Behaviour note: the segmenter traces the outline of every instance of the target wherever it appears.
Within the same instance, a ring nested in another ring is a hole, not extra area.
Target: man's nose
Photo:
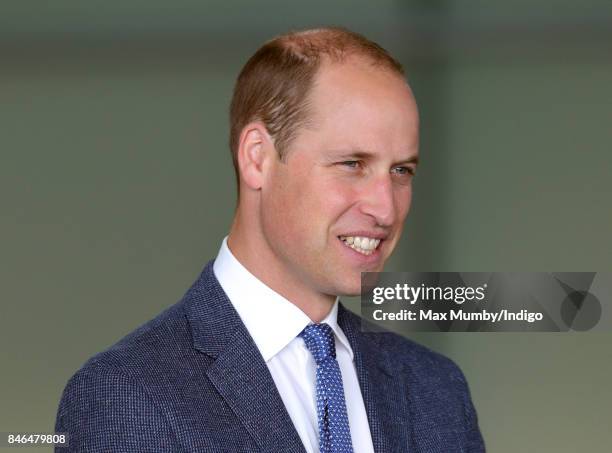
[[[374,218],[378,226],[390,226],[394,223],[396,218],[395,196],[391,174],[374,178],[363,188],[361,210],[365,214]]]

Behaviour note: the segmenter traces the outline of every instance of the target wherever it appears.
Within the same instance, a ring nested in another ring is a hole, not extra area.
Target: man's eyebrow
[[[377,157],[377,154],[369,151],[363,150],[338,150],[334,151],[330,151],[330,157],[332,156],[336,159],[361,159],[365,160],[375,158]],[[418,154],[405,159],[401,159],[393,164],[395,165],[412,163],[413,164],[418,164],[419,160]]]

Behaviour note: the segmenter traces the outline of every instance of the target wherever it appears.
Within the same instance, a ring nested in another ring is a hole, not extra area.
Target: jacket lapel
[[[380,453],[395,451],[407,452],[411,450],[410,421],[408,406],[407,390],[402,376],[396,376],[396,371],[392,366],[393,361],[388,351],[382,349],[375,339],[376,334],[361,332],[361,319],[347,310],[340,304],[338,312],[338,323],[347,337],[353,350],[356,369],[366,410],[375,452]]]
[[[295,429],[265,362],[250,335],[214,275],[212,261],[205,268],[200,277],[185,296],[185,309],[193,334],[194,348],[215,359],[206,370],[207,376],[261,450],[279,452],[306,452]]]

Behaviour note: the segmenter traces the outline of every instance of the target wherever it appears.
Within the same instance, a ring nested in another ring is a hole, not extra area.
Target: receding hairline
[[[340,27],[325,27],[298,31],[294,31],[277,36],[263,45],[278,45],[299,58],[310,61],[314,60],[321,65],[327,58],[330,63],[340,63],[351,57],[359,56],[371,62],[373,66],[385,67],[393,72],[404,75],[404,70],[401,64],[396,60],[382,47],[359,34]]]
[[[307,90],[305,94],[303,110],[304,114],[303,122],[296,132],[303,128],[316,127],[311,101],[317,86],[323,73],[335,67],[348,66],[360,67],[382,72],[404,83],[412,95],[412,91],[405,76],[405,72],[401,64],[385,49],[359,34],[340,27],[327,27],[289,32],[273,38],[264,44],[262,48],[269,44],[279,46],[291,54],[307,61],[315,68]]]
[[[330,72],[337,69],[346,68],[359,72],[369,72],[383,74],[395,80],[404,86],[411,99],[416,103],[413,91],[403,73],[399,73],[389,68],[385,65],[378,64],[373,59],[358,53],[347,55],[341,60],[332,60],[325,56],[321,60],[317,66],[307,93],[304,100],[304,111],[305,115],[301,127],[296,130],[297,135],[301,129],[317,128],[317,111],[315,108],[315,97],[322,81]]]

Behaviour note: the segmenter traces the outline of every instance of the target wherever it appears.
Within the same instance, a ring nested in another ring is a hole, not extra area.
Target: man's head
[[[273,139],[281,160],[285,157],[291,142],[301,128],[309,124],[311,109],[309,95],[320,67],[325,63],[342,63],[352,56],[358,56],[368,59],[372,65],[400,76],[404,75],[401,65],[385,50],[375,43],[358,34],[339,28],[325,28],[286,34],[277,37],[264,44],[247,62],[239,74],[234,90],[230,111],[230,146],[237,178],[239,184],[237,156],[241,131],[248,123],[257,120],[262,122]]]
[[[310,297],[360,293],[360,272],[380,271],[398,241],[411,200],[411,184],[418,152],[418,114],[413,96],[403,77],[401,66],[379,46],[354,33],[338,29],[321,29],[284,35],[265,44],[249,61],[239,76],[231,106],[231,146],[239,184],[239,204],[230,236],[230,247],[247,268],[267,284],[290,299],[307,293]]]

